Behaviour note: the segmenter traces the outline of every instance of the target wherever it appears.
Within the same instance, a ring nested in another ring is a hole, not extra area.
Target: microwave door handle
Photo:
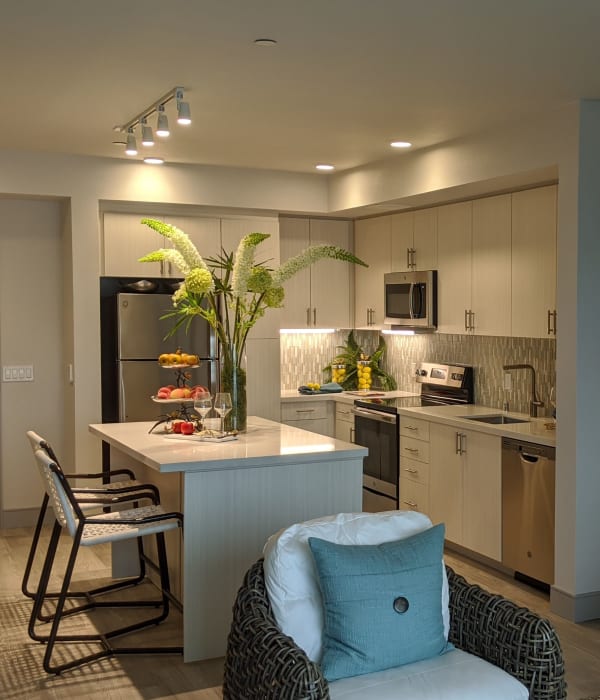
[[[415,284],[411,282],[409,290],[409,316],[412,320],[414,317],[414,294]]]

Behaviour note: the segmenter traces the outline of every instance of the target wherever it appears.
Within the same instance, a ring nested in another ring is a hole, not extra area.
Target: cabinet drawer
[[[400,464],[402,464],[405,457],[419,462],[429,462],[430,447],[429,443],[422,440],[401,436],[400,439],[400,448],[399,452],[400,456]]]
[[[324,401],[316,402],[310,402],[285,402],[281,404],[281,413],[282,421],[296,420],[317,419],[327,418],[328,414],[328,402]]]
[[[429,464],[424,462],[419,462],[408,458],[402,457],[400,464],[400,479],[406,479],[427,485],[429,482]]]
[[[400,420],[400,435],[421,440],[429,441],[429,429],[430,423],[424,420],[411,418],[402,416]]]
[[[336,404],[336,421],[341,421],[351,423],[353,426],[354,422],[354,416],[351,411],[352,407],[351,405],[340,404]]]
[[[411,510],[420,512],[426,514],[429,512],[429,488],[426,484],[422,484],[411,481],[401,476],[399,484],[399,510]]]

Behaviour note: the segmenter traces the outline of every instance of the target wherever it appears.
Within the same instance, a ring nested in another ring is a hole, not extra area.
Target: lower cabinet
[[[331,437],[334,437],[334,413],[333,402],[329,401],[318,401],[302,400],[302,401],[281,402],[281,422],[285,424]]]
[[[501,561],[501,438],[476,431],[463,430],[436,423],[430,423],[429,499],[430,517],[434,523],[443,522],[446,527],[446,538],[450,541],[497,561]]]
[[[399,476],[399,510],[414,510],[430,516],[429,494],[430,428],[429,422],[419,419],[415,419],[401,416],[400,421]]]
[[[352,404],[336,403],[335,404],[335,438],[350,443],[354,443],[354,416],[352,413]]]

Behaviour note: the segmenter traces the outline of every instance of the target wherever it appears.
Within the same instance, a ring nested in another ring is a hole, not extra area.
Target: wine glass
[[[226,392],[220,392],[216,394],[214,404],[214,408],[216,412],[217,412],[221,419],[221,433],[224,433],[224,419],[227,414],[232,410],[232,402],[230,393]]]
[[[556,395],[555,388],[553,385],[550,390],[549,402],[552,407],[552,416],[555,422],[556,420]]]
[[[211,394],[206,392],[196,394],[194,398],[194,409],[201,417],[202,425],[204,429],[204,420],[212,408],[212,398]]]

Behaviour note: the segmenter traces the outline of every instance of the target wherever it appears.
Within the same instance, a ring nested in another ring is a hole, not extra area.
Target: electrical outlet
[[[34,373],[32,364],[25,366],[3,366],[2,371],[2,382],[26,382],[34,380]]]
[[[509,372],[505,372],[504,375],[504,382],[503,386],[504,390],[509,391],[513,390],[512,389],[512,374]]]

